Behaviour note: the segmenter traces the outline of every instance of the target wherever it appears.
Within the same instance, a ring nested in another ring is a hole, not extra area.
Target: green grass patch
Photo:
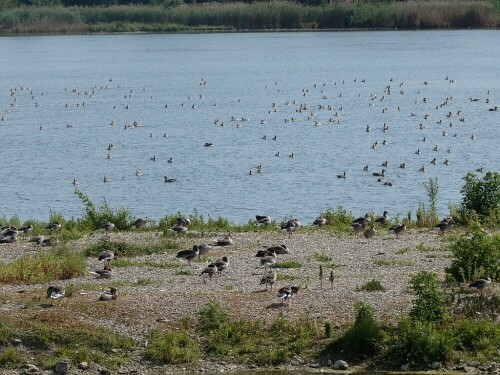
[[[385,289],[380,282],[380,281],[374,279],[370,281],[361,286],[356,288],[356,291],[364,291],[368,292],[377,291],[385,291]]]
[[[0,351],[0,368],[16,368],[20,365],[22,360],[15,347],[11,346],[4,346]]]
[[[83,323],[72,317],[59,314],[47,314],[34,319],[26,319],[10,317],[3,317],[0,326],[0,342],[4,344],[10,342],[14,339],[20,339],[24,346],[30,350],[29,354],[17,352],[15,355],[9,348],[9,352],[3,352],[3,356],[11,361],[13,357],[17,363],[18,359],[23,362],[29,361],[45,368],[51,368],[59,359],[68,359],[75,363],[86,361],[104,365],[110,369],[114,369],[128,362],[129,353],[133,348],[133,341],[113,331]]]
[[[148,340],[148,344],[145,350],[144,355],[146,359],[158,364],[177,364],[190,363],[194,362],[200,358],[200,350],[198,342],[194,339],[190,338],[187,331],[183,329],[177,332],[165,332],[161,330],[153,330],[150,334]]]
[[[32,254],[25,255],[7,264],[0,264],[0,282],[11,284],[27,284],[42,283],[54,280],[64,280],[86,275],[87,271],[85,263],[85,258],[79,253],[72,250],[63,245],[60,249],[52,249]]]
[[[438,248],[425,246],[425,245],[421,243],[417,245],[415,249],[420,252],[430,252],[445,251],[445,249]]]
[[[194,275],[192,271],[187,269],[183,269],[181,270],[177,270],[175,273],[175,275],[189,276],[193,276]]]
[[[333,259],[332,258],[323,253],[319,252],[315,252],[314,257],[317,261],[322,262],[329,262]]]
[[[273,266],[273,268],[278,268],[289,269],[298,268],[302,267],[302,264],[299,262],[295,260],[286,260],[288,261],[276,262]]]
[[[279,281],[293,281],[299,279],[299,277],[293,275],[281,274],[277,274],[277,276],[276,280]]]
[[[395,252],[395,254],[396,254],[400,255],[405,254],[412,251],[411,250],[409,247],[404,247],[400,249]]]

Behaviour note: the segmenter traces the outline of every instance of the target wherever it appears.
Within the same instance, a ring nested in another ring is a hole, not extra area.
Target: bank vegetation
[[[65,34],[132,32],[241,31],[295,30],[402,29],[414,30],[419,29],[490,28],[497,28],[500,24],[500,0],[484,1],[357,1],[306,1],[302,2],[282,1],[258,2],[199,2],[185,3],[179,0],[165,0],[161,2],[120,4],[119,0],[110,3],[92,2],[64,2],[60,0],[34,0],[19,2],[12,0],[0,0],[0,34]]]

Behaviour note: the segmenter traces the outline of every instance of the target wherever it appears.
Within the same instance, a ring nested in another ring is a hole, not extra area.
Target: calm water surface
[[[459,203],[463,175],[483,165],[485,170],[499,171],[500,113],[488,110],[500,104],[500,31],[395,31],[385,32],[258,33],[179,35],[103,35],[0,38],[0,129],[2,169],[0,180],[0,216],[47,220],[51,209],[68,217],[82,215],[83,206],[74,193],[73,179],[80,181],[77,187],[98,204],[104,199],[113,207],[129,207],[135,215],[158,219],[174,212],[192,213],[194,209],[206,215],[227,217],[236,223],[245,223],[256,214],[269,214],[278,220],[290,214],[308,223],[323,210],[343,206],[357,216],[371,210],[378,214],[387,209],[393,217],[416,211],[419,201],[428,202],[422,183],[438,176],[438,208],[441,215],[448,213],[448,202]],[[381,171],[386,160],[385,178],[392,186],[378,182],[372,173]],[[164,176],[177,179],[176,183],[164,183]],[[104,176],[110,176],[111,182],[103,183]],[[256,165],[262,165],[262,173],[257,173]],[[345,171],[347,179],[336,178]],[[110,142],[116,147],[107,151]],[[301,103],[308,108],[300,112]],[[124,128],[136,122],[139,126]]]

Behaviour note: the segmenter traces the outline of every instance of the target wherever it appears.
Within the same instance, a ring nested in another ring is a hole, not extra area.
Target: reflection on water
[[[158,219],[169,213],[198,211],[213,216],[221,215],[237,223],[245,223],[256,214],[267,214],[279,220],[290,213],[308,224],[323,210],[343,205],[356,216],[371,210],[378,214],[387,209],[393,217],[414,213],[420,201],[428,202],[422,183],[433,177],[439,178],[438,209],[441,216],[448,211],[448,202],[459,203],[463,175],[483,165],[486,170],[496,170],[500,164],[498,120],[500,113],[487,110],[499,104],[500,56],[498,31],[456,31],[218,34],[176,35],[115,35],[0,38],[0,49],[9,52],[0,56],[1,157],[4,161],[0,180],[1,216],[47,220],[50,209],[68,217],[81,215],[83,207],[73,192],[72,181],[97,204],[105,200],[113,207],[129,207],[135,215]],[[385,169],[385,179],[379,182],[371,173]],[[164,176],[175,179],[175,183],[164,183]],[[336,178],[346,172],[346,178]]]

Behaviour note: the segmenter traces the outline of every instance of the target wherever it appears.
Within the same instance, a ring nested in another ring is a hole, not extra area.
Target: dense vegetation
[[[360,28],[367,29],[406,29],[499,27],[499,0],[485,1],[409,1],[405,2],[393,1],[347,1],[303,0],[299,2],[283,1],[261,2],[257,1],[229,2],[219,2],[168,0],[135,1],[128,0],[0,0],[0,33],[77,33],[100,32],[162,32],[196,30],[252,30],[295,29],[299,30]]]

